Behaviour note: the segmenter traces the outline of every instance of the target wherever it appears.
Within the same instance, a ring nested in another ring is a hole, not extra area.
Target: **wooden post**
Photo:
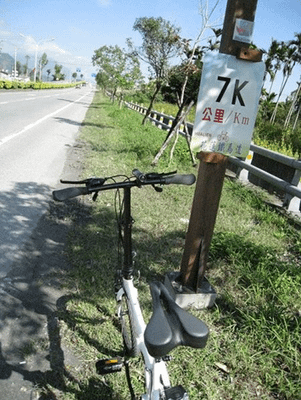
[[[201,152],[196,156],[200,161],[199,169],[195,192],[187,235],[181,265],[181,273],[180,277],[182,285],[192,288],[196,293],[203,279],[206,268],[207,260],[222,190],[228,157],[218,153],[210,153]],[[257,0],[228,0],[227,4],[220,49],[220,53],[230,54],[242,58],[249,59],[258,55],[258,52],[252,52],[245,43],[232,40],[236,19],[238,18],[254,22],[256,8],[257,4]]]

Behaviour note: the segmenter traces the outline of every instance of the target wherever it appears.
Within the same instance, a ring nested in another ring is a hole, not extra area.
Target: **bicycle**
[[[175,184],[192,185],[195,181],[195,175],[181,175],[174,173],[149,173],[145,174],[135,169],[132,177],[126,177],[122,175],[113,176],[108,178],[91,178],[79,181],[60,181],[65,184],[81,184],[85,186],[69,187],[53,191],[53,198],[57,201],[62,201],[82,195],[93,194],[93,200],[95,201],[99,192],[116,189],[116,195],[115,199],[119,199],[120,211],[116,213],[121,245],[118,252],[122,254],[122,265],[116,271],[115,291],[117,303],[117,314],[120,322],[126,356],[100,360],[96,364],[96,369],[99,374],[103,375],[119,371],[125,366],[128,385],[132,399],[136,399],[130,378],[129,367],[129,361],[131,357],[136,357],[141,353],[144,361],[145,393],[140,396],[140,400],[189,400],[188,392],[180,385],[171,388],[166,362],[170,360],[169,352],[179,345],[200,348],[205,347],[209,333],[208,327],[200,320],[178,306],[165,286],[161,282],[157,281],[150,283],[153,306],[153,313],[148,323],[144,321],[138,298],[138,291],[134,283],[134,269],[132,243],[132,231],[133,219],[131,215],[131,188],[150,185],[158,192],[162,191],[162,185]],[[120,189],[124,191],[123,200],[121,200]]]

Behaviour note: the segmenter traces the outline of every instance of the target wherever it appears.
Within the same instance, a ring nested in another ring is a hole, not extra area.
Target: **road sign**
[[[193,150],[199,151],[216,152],[226,155],[232,155],[238,157],[246,157],[249,151],[253,131],[263,82],[264,70],[264,62],[259,62],[255,63],[238,59],[231,55],[220,53],[208,53],[204,59],[202,75],[191,144]]]

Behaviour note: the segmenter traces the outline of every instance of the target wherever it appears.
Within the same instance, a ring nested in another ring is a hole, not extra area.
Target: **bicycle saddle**
[[[174,348],[180,345],[196,348],[201,348],[205,347],[209,333],[209,330],[206,324],[177,305],[164,285],[160,282],[152,282],[150,286],[153,303],[153,314],[144,332],[144,338],[147,349],[151,356],[156,357],[161,357],[167,354]]]

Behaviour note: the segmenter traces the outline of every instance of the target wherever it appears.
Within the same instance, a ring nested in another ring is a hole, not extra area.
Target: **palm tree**
[[[292,102],[289,111],[285,120],[284,125],[285,129],[289,124],[294,110],[298,109],[299,108],[297,102],[298,104],[299,93],[300,95],[301,89],[301,82],[297,82],[298,86],[297,90],[296,90],[292,93],[293,97],[292,98]]]
[[[278,56],[281,61],[282,61],[283,67],[282,71],[283,73],[283,77],[278,96],[277,100],[270,122],[274,124],[277,112],[277,111],[281,96],[288,81],[288,80],[292,73],[294,67],[296,63],[295,52],[296,54],[296,46],[292,46],[290,41],[290,43],[286,44],[285,42],[281,42],[281,46],[279,48]]]
[[[267,54],[267,58],[265,62],[266,68],[266,72],[270,75],[270,79],[271,83],[268,93],[272,93],[272,88],[274,83],[277,72],[280,70],[281,66],[281,50],[280,52],[281,43],[276,41],[277,40],[272,40],[269,50]]]
[[[296,39],[291,41],[290,42],[290,46],[295,49],[293,56],[295,63],[300,64],[301,64],[301,33],[297,33],[299,34],[295,34]],[[285,121],[284,126],[286,128],[289,124],[294,110],[296,109],[297,103],[301,89],[301,81],[300,83],[299,81],[297,90],[292,93],[293,94],[292,103]],[[299,110],[299,108],[297,113],[298,115]],[[294,126],[296,125],[295,123]]]

